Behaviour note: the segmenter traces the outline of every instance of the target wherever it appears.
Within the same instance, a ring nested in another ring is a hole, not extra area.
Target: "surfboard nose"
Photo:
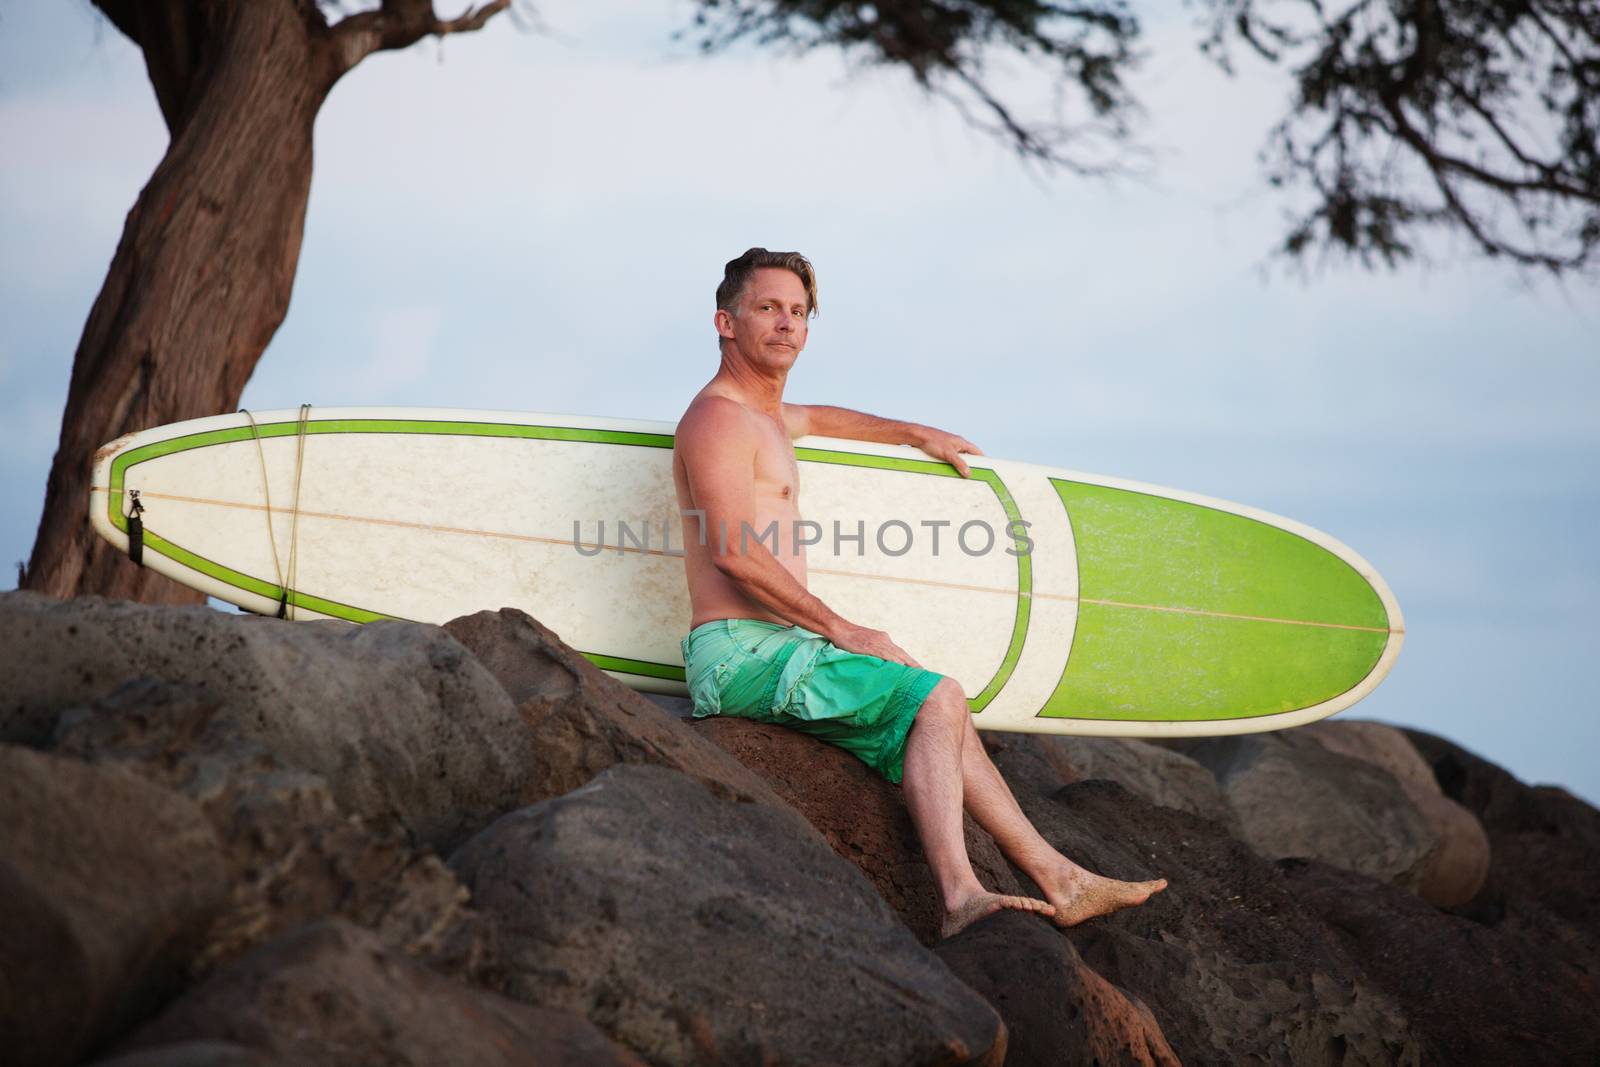
[[[1362,686],[1385,656],[1397,652],[1402,629],[1392,597],[1372,568],[1345,547],[1309,528],[1150,493],[1054,478],[1050,479],[1072,524],[1078,559],[1079,611],[1072,647],[1062,677],[1041,713],[1044,717],[1136,721],[1228,722],[1313,708],[1341,698]]]

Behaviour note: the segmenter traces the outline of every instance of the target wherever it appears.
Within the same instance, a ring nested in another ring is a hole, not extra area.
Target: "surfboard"
[[[1314,721],[1350,706],[1375,688],[1393,665],[1405,634],[1401,611],[1385,582],[1364,559],[1325,533],[1249,507],[1137,482],[1008,460],[974,456],[970,479],[910,448],[809,436],[795,443],[811,590],[847,619],[885,630],[923,664],[961,682],[979,728],[1082,735],[1195,736],[1272,730]],[[690,616],[682,560],[684,535],[670,477],[673,424],[528,413],[404,408],[319,408],[210,417],[141,431],[108,443],[96,455],[89,506],[96,532],[147,567],[245,610],[297,619],[445,621],[487,608],[521,607],[610,674],[641,691],[685,693],[680,646]]]

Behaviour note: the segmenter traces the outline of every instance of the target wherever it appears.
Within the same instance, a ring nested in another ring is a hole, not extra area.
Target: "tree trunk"
[[[309,0],[165,0],[100,0],[99,5],[121,30],[140,45],[171,136],[168,150],[130,212],[109,273],[88,317],[75,357],[59,443],[49,476],[45,506],[23,587],[62,597],[90,593],[155,602],[200,602],[204,597],[130,561],[93,533],[88,521],[91,462],[96,448],[123,434],[161,424],[234,410],[257,361],[286,314],[300,250],[311,176],[313,122],[335,78],[325,24]]]

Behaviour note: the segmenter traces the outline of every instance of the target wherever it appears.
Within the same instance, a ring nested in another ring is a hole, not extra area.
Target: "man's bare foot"
[[[1055,910],[1051,904],[1043,900],[985,892],[972,897],[948,911],[941,929],[941,938],[951,937],[976,921],[998,911],[1008,909],[1036,913],[1049,917],[1053,915]]]
[[[1105,877],[1074,867],[1054,886],[1043,887],[1047,898],[1055,906],[1054,921],[1061,926],[1073,926],[1092,918],[1143,903],[1152,895],[1166,888],[1166,879],[1137,882],[1122,881]]]

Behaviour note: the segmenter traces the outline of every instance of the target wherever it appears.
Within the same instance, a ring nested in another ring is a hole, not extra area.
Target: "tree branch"
[[[1595,147],[1600,118],[1600,5],[1593,1],[1505,0],[1496,4],[1464,0],[1206,0],[1215,15],[1206,51],[1225,66],[1224,37],[1237,37],[1269,60],[1292,64],[1299,91],[1287,115],[1275,128],[1266,154],[1273,185],[1304,185],[1318,201],[1296,220],[1282,250],[1298,257],[1315,243],[1368,260],[1373,252],[1390,262],[1412,254],[1413,231],[1458,231],[1483,253],[1558,273],[1594,267],[1600,248],[1600,154]],[[1542,131],[1553,130],[1555,146],[1545,147]]]
[[[455,19],[441,20],[435,15],[432,0],[383,0],[381,8],[348,16],[332,27],[330,37],[332,45],[332,81],[336,81],[370,54],[378,51],[403,49],[426,37],[478,31],[493,17],[511,6],[511,0],[491,0]]]
[[[922,89],[951,103],[964,120],[1007,143],[1021,157],[1088,175],[1121,169],[1117,164],[1092,163],[1070,149],[1090,137],[1121,146],[1128,137],[1127,115],[1136,109],[1120,78],[1137,61],[1132,47],[1141,31],[1125,0],[1078,0],[1069,4],[1042,0],[836,0],[698,0],[694,31],[702,51],[711,52],[745,40],[768,46],[788,44],[803,52],[828,46],[868,64],[904,69]],[[1039,120],[1024,116],[986,74],[984,60],[995,51],[1024,56],[1058,71],[1055,115]],[[1071,92],[1088,115],[1083,123],[1066,122],[1061,104]]]

